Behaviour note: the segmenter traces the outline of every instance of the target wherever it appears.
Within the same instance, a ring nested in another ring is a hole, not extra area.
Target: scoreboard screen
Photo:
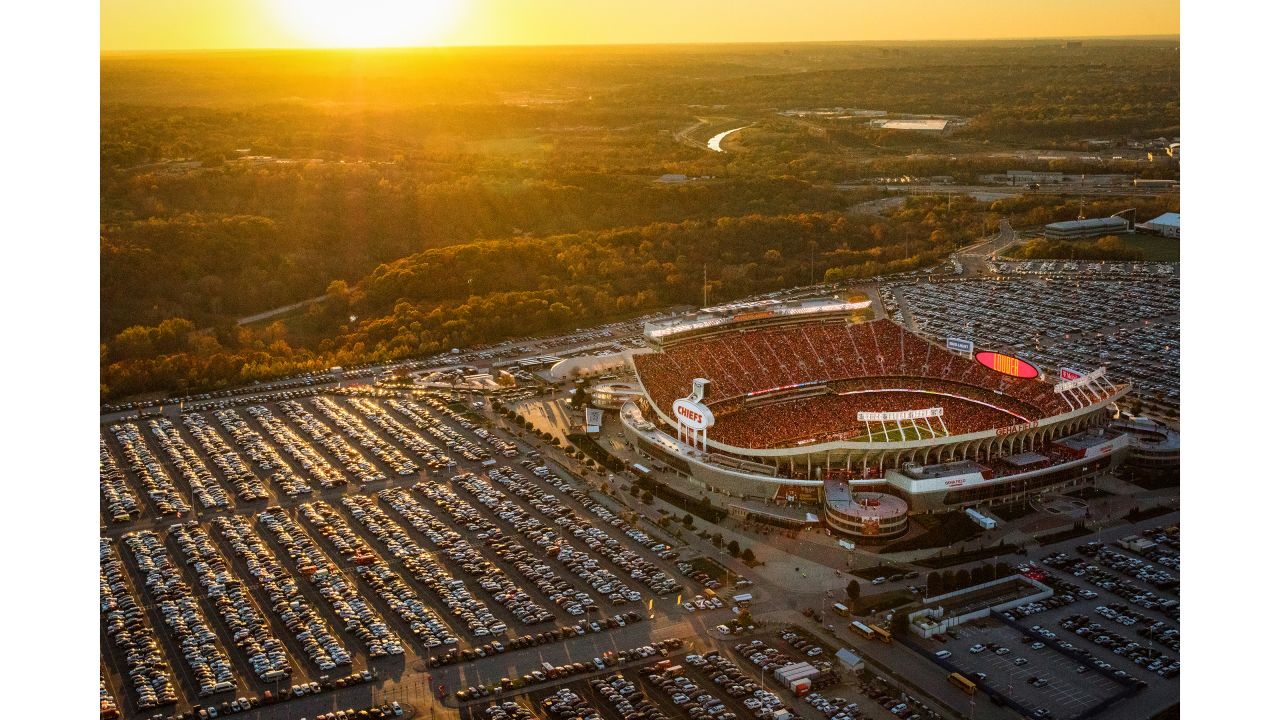
[[[983,350],[975,355],[975,359],[980,363],[1000,373],[1020,378],[1036,378],[1039,374],[1039,369],[1031,363],[1012,356]]]

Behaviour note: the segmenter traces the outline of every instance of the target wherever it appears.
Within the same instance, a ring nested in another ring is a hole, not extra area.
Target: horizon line
[[[1068,40],[1180,39],[1180,34],[1158,33],[1154,34],[1096,35],[1059,35],[947,38],[835,40],[800,40],[649,42],[594,43],[590,42],[548,43],[403,45],[358,47],[326,46],[237,47],[100,49],[99,55],[118,54],[205,53],[234,52],[288,52],[305,51],[350,52],[496,49],[567,48],[685,47],[763,45],[802,45],[879,44],[960,43],[1029,40],[1027,41]]]

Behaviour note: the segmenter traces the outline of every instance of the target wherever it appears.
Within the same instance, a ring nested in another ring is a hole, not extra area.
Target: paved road
[[[236,322],[237,326],[249,324],[281,315],[283,315],[298,309],[323,301],[328,295],[321,295],[283,306],[240,318]]]

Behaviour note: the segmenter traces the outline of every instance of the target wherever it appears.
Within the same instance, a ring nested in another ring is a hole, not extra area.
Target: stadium
[[[786,303],[772,301],[716,308],[645,325],[644,338],[651,351],[631,357],[640,392],[620,409],[624,432],[637,448],[687,484],[682,493],[711,496],[713,502],[733,508],[737,498],[765,506],[801,506],[820,503],[838,482],[855,494],[880,493],[904,500],[902,514],[1006,503],[1023,496],[1085,484],[1119,460],[1130,436],[1111,426],[1115,401],[1130,389],[1107,381],[1103,368],[1086,374],[1063,369],[1048,382],[1032,364],[1000,353],[979,352],[957,340],[953,351],[916,335],[889,320],[856,321],[867,303],[816,300]],[[842,493],[837,515],[859,504]],[[857,522],[827,523],[850,536]],[[878,527],[897,527],[897,518],[879,517]],[[876,507],[898,507],[881,501]]]

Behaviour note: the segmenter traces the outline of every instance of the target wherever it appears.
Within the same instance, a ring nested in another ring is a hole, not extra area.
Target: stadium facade
[[[1085,485],[1123,459],[1135,436],[1113,425],[1114,402],[1129,391],[1128,385],[1110,383],[1102,369],[1083,376],[1067,371],[1047,382],[1040,370],[1009,356],[986,353],[987,365],[912,334],[889,320],[857,322],[852,317],[867,304],[821,300],[727,306],[647,325],[643,335],[652,352],[631,357],[640,392],[619,410],[624,432],[633,445],[668,472],[673,489],[729,507],[738,498],[780,505],[807,505],[823,502],[829,528],[860,538],[859,500],[875,493],[900,499],[911,513],[1008,503],[1022,497]],[[876,533],[893,535],[898,517],[876,517]],[[833,510],[832,482],[848,490]],[[898,504],[878,501],[875,517]]]

